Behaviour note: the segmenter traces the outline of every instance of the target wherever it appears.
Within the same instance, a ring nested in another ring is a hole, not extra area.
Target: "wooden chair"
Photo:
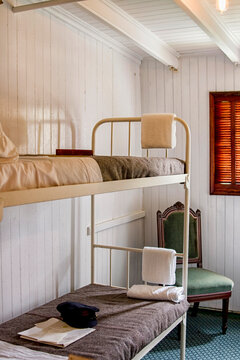
[[[232,293],[233,281],[225,276],[216,273],[202,268],[202,257],[201,234],[201,214],[200,210],[194,211],[190,208],[189,231],[189,264],[197,264],[197,267],[189,267],[188,272],[188,293],[187,300],[194,303],[191,315],[196,316],[199,304],[199,302],[220,299],[222,299],[222,333],[225,334],[227,329],[227,324],[229,300]],[[157,215],[158,246],[175,249],[177,253],[182,253],[183,233],[183,216],[184,206],[181,202],[177,202],[172,206],[166,209],[163,213],[158,210]],[[182,286],[182,269],[180,268],[176,270],[176,286]],[[177,263],[182,264],[182,259],[178,258]]]

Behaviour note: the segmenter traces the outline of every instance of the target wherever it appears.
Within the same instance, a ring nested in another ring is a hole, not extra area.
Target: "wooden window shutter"
[[[239,184],[240,184],[240,98],[239,100],[235,102],[235,144],[235,169],[236,175],[235,173],[236,179],[236,183]]]
[[[240,92],[215,92],[210,94],[210,194],[231,195],[240,195]]]

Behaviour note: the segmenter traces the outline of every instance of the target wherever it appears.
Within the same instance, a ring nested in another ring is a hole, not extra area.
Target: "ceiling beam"
[[[43,8],[61,5],[63,4],[75,2],[80,1],[85,1],[83,0],[47,0],[45,1],[37,2],[23,5],[13,6],[9,3],[13,12],[15,13],[38,9]],[[0,0],[0,4],[1,2],[3,0]],[[5,1],[8,2],[8,0]]]
[[[109,0],[86,0],[77,4],[95,15],[125,35],[135,42],[135,44],[145,51],[147,53],[162,63],[176,69],[178,68],[178,58],[179,54],[173,49],[165,43],[160,39],[153,33],[139,22]]]
[[[201,28],[213,41],[233,63],[238,64],[240,63],[240,50],[239,45],[237,41],[229,29],[223,22],[220,15],[210,6],[206,0],[174,0],[176,4],[180,6]]]

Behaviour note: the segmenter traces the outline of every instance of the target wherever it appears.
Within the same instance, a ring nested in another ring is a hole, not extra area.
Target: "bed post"
[[[188,252],[189,244],[188,240],[189,234],[189,218],[190,196],[190,189],[189,174],[186,179],[185,186],[185,196],[184,217],[184,235],[183,264],[182,283],[184,288],[184,292],[187,299],[187,292],[188,270]],[[183,319],[181,323],[181,350],[180,358],[181,360],[185,360],[186,344],[186,327],[187,317],[186,312],[183,316]]]
[[[91,284],[94,284],[95,278],[94,279],[95,273],[95,246],[94,248],[95,242],[95,195],[91,195]],[[97,122],[94,127],[92,131],[92,140],[91,138],[92,145],[93,156],[95,153],[95,137],[96,131],[99,125]]]
[[[91,195],[91,284],[94,284],[95,278],[94,280],[95,268],[95,253],[94,255],[95,247],[94,248],[95,240],[95,195]]]
[[[183,265],[182,278],[182,282],[184,289],[185,296],[187,297],[187,293],[188,271],[188,261],[189,243],[188,238],[189,240],[189,219],[190,197],[190,153],[191,145],[190,130],[186,122],[179,118],[175,118],[184,126],[186,134],[186,148],[185,152],[186,162],[186,167],[185,171],[186,175],[184,186],[185,190],[185,194],[184,217],[184,225],[183,248]],[[186,313],[183,315],[183,319],[181,323],[181,352],[180,356],[181,360],[185,360],[186,340],[186,324],[187,318]]]

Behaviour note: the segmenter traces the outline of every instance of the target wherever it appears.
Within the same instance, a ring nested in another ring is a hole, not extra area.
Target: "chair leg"
[[[229,298],[225,299],[223,299],[222,302],[222,333],[225,334],[226,334],[227,329],[228,313],[229,302]]]
[[[197,315],[199,304],[199,302],[194,302],[192,309],[191,314],[192,317],[196,317]]]

